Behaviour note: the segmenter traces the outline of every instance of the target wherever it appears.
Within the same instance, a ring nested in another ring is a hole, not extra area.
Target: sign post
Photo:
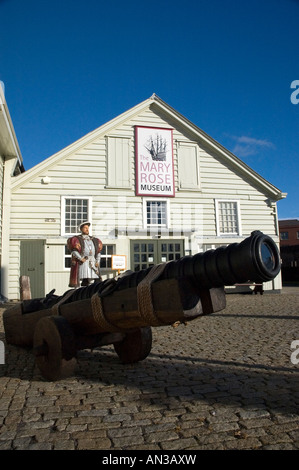
[[[112,270],[117,270],[118,272],[118,276],[120,273],[120,271],[124,271],[127,269],[126,264],[126,255],[112,255]]]

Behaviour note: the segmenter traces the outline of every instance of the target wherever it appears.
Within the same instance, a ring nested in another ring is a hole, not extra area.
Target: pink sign
[[[143,196],[153,196],[172,197],[175,195],[174,180],[173,157],[173,146],[172,129],[171,129],[135,126],[135,141],[136,163],[135,167],[136,175],[136,195]]]

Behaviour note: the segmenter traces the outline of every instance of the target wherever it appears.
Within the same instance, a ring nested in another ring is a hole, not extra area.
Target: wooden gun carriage
[[[3,320],[7,344],[31,348],[43,377],[48,380],[58,380],[72,372],[77,352],[83,349],[91,349],[105,345],[112,344],[122,363],[133,363],[145,359],[151,351],[152,343],[151,327],[155,327],[190,322],[201,316],[223,310],[226,306],[225,287],[250,280],[259,283],[274,279],[280,271],[280,258],[278,249],[272,238],[256,230],[247,238],[241,242],[165,263],[137,272],[128,271],[119,277],[76,289],[71,289],[61,296],[54,295],[54,289],[43,299],[26,300],[4,311]]]

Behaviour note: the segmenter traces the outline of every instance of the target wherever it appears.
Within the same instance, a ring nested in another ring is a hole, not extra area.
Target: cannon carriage
[[[73,372],[78,351],[112,344],[122,363],[134,363],[145,359],[150,353],[152,346],[152,327],[156,327],[190,322],[201,316],[223,310],[226,306],[226,297],[224,287],[248,281],[262,283],[274,279],[280,271],[280,256],[275,242],[268,236],[256,230],[247,238],[241,242],[165,263],[137,272],[128,271],[119,277],[96,283],[89,286],[70,290],[61,296],[56,296],[53,289],[44,299],[26,300],[4,312],[3,319],[7,344],[31,348],[42,375],[46,380],[57,380]]]

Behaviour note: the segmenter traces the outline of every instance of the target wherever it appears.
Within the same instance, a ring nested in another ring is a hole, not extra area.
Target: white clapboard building
[[[8,278],[4,274],[9,263],[9,232],[8,228],[10,224],[10,197],[11,179],[18,175],[24,171],[22,156],[18,143],[13,124],[5,97],[4,88],[4,84],[0,80],[0,277],[2,287],[7,291],[8,286],[4,287],[5,283]],[[1,289],[0,296],[0,300],[4,300]]]
[[[98,236],[103,242],[101,273],[104,279],[115,275],[124,268],[136,271],[155,264],[242,240],[254,230],[260,230],[274,238],[279,243],[276,203],[286,195],[255,172],[230,152],[158,97],[154,95],[23,173],[12,178],[10,192],[9,259],[3,273],[2,292],[10,299],[19,299],[19,276],[30,276],[32,297],[41,297],[54,288],[59,295],[68,290],[70,259],[66,246],[66,239],[77,232],[78,224],[86,219],[92,223],[92,234]],[[279,275],[274,281],[266,284],[264,289],[281,289],[281,279]]]

